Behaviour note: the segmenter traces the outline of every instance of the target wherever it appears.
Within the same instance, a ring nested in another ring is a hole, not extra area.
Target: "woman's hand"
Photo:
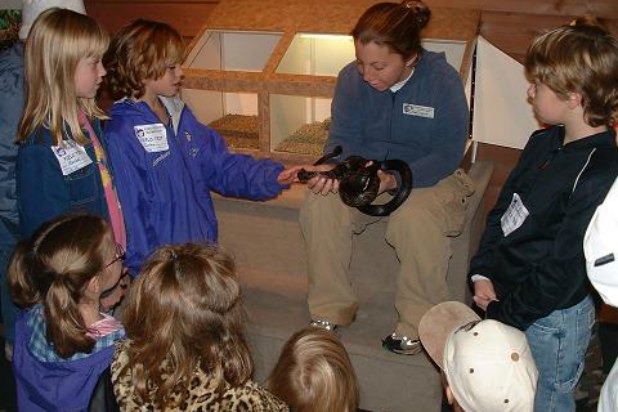
[[[325,196],[331,193],[337,193],[339,189],[339,181],[335,179],[331,179],[325,176],[318,174],[307,182],[307,186],[313,193],[317,194],[321,194]],[[318,171],[322,172],[329,171],[335,168],[337,166],[334,164],[321,164],[323,165],[311,166],[310,168],[306,168],[306,170],[311,171]]]
[[[397,188],[397,181],[395,177],[392,173],[387,173],[382,171],[378,169],[377,174],[380,179],[380,184],[378,194],[381,194],[387,191],[393,190],[393,189]]]
[[[493,301],[498,301],[492,282],[488,279],[479,279],[474,282],[474,288],[475,294],[473,298],[474,301],[478,307],[485,311],[487,310],[487,306]]]

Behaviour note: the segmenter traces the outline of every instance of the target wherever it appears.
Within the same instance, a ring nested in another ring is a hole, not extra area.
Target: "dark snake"
[[[384,161],[368,160],[360,156],[352,155],[329,171],[319,172],[313,172],[302,169],[298,172],[298,177],[301,182],[306,182],[317,175],[321,175],[331,179],[339,180],[339,195],[344,204],[356,208],[363,213],[373,216],[388,216],[405,202],[412,189],[412,173],[407,163],[397,159],[389,159]],[[378,175],[378,169],[387,172],[395,172],[399,174],[401,183],[390,201],[381,205],[370,204],[377,198],[380,184],[380,179]],[[341,146],[336,146],[332,153],[328,153],[316,161],[313,165],[319,165],[330,159],[337,157],[343,152]]]

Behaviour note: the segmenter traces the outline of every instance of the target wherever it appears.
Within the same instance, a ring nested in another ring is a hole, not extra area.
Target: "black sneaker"
[[[332,332],[336,332],[339,326],[329,321],[320,319],[314,319],[310,321],[310,326]]]
[[[383,348],[389,351],[397,354],[410,355],[414,355],[422,351],[422,347],[421,343],[419,339],[411,339],[405,336],[401,336],[395,333],[393,333],[385,338],[382,342]]]

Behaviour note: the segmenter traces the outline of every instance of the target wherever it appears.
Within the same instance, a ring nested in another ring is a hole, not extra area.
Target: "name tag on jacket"
[[[155,124],[141,125],[134,126],[134,133],[146,152],[151,153],[167,151],[169,148],[166,129],[164,125],[160,123]]]
[[[403,114],[420,117],[429,118],[433,119],[435,110],[433,107],[430,107],[405,103],[403,105]]]
[[[66,176],[92,163],[93,163],[86,151],[84,147],[81,146],[72,140],[66,140],[57,146],[51,146],[51,148],[60,165],[63,176]]]
[[[520,197],[517,193],[514,193],[511,203],[506,211],[501,218],[501,227],[505,237],[511,233],[519,228],[525,221],[529,214],[528,210],[523,203]]]

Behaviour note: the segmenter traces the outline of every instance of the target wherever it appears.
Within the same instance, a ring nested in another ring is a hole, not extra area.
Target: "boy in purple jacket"
[[[105,127],[109,156],[115,169],[115,176],[126,223],[128,240],[126,264],[131,274],[135,276],[145,258],[157,247],[167,244],[190,242],[217,242],[217,223],[210,190],[226,196],[242,197],[257,200],[273,198],[293,182],[300,167],[285,169],[283,165],[268,159],[256,160],[250,156],[230,153],[221,137],[214,131],[197,120],[192,112],[178,96],[183,75],[180,65],[184,50],[181,34],[167,24],[140,19],[121,29],[113,41],[104,59],[112,94],[123,99],[115,103],[111,110],[111,119]]]

